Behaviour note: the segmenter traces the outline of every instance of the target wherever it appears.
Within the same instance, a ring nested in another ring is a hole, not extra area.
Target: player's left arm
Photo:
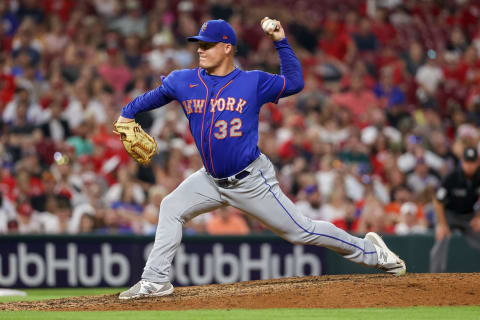
[[[134,120],[136,114],[154,109],[162,106],[167,104],[175,99],[175,95],[174,84],[176,78],[178,78],[177,74],[178,72],[174,71],[167,77],[162,77],[162,84],[158,87],[139,96],[135,98],[123,108],[120,116],[117,121],[118,123],[126,122],[130,122]]]
[[[263,87],[260,91],[268,95],[267,90],[275,94],[275,98],[271,101],[276,103],[279,98],[288,96],[299,92],[304,88],[304,83],[302,69],[299,61],[286,39],[284,30],[279,21],[273,20],[276,26],[273,30],[265,31],[265,32],[274,42],[275,47],[278,52],[280,60],[280,67],[281,75],[279,76],[267,77],[265,72],[262,76],[261,83]],[[268,18],[262,19],[261,24]]]

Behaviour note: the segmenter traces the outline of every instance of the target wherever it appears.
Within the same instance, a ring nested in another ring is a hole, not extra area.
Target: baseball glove
[[[157,144],[153,137],[146,133],[138,123],[134,121],[129,122],[116,122],[113,124],[114,130],[113,132],[120,135],[120,138],[123,144],[126,151],[134,160],[143,165],[147,165],[150,161],[157,149]]]

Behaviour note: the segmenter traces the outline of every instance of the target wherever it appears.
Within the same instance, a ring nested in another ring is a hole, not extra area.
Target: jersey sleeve
[[[166,77],[162,77],[162,84],[158,87],[139,96],[134,99],[123,108],[121,115],[127,118],[134,118],[136,114],[141,112],[148,111],[153,109],[158,108],[176,99],[175,84],[177,76],[175,71]]]
[[[269,102],[277,103],[279,99],[299,92],[303,89],[304,83],[301,65],[298,59],[289,44],[286,38],[279,41],[274,41],[275,49],[276,47],[280,60],[280,75],[274,75],[263,72],[259,72],[259,87],[258,94],[261,104]]]
[[[285,77],[282,75],[276,75],[260,71],[258,71],[259,75],[258,92],[258,96],[261,104],[269,102],[277,103],[279,98],[280,98],[285,89],[286,81]]]

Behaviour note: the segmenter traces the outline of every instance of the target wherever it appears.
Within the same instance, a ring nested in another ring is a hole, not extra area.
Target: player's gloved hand
[[[281,25],[280,21],[273,19],[272,19],[276,25],[275,29],[274,30],[269,32],[265,31],[265,33],[269,35],[272,39],[274,41],[279,41],[285,38],[285,33],[283,28]],[[263,30],[263,22],[270,19],[271,18],[266,17],[261,20],[260,24]]]
[[[143,165],[147,165],[151,160],[157,149],[157,144],[155,140],[143,130],[139,124],[133,120],[129,122],[122,122],[116,121],[113,125],[114,129],[113,132],[120,135],[120,138],[126,151],[134,160]]]
[[[451,233],[449,226],[440,223],[440,224],[437,225],[436,230],[435,237],[436,235],[436,241],[439,241],[446,237],[448,237],[452,234]]]

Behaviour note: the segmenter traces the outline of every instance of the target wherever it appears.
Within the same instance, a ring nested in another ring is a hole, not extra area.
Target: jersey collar
[[[233,71],[228,74],[224,76],[219,76],[209,75],[206,71],[205,69],[200,68],[200,73],[202,77],[209,86],[215,85],[218,84],[223,84],[228,82],[240,74],[241,71],[237,66]]]

